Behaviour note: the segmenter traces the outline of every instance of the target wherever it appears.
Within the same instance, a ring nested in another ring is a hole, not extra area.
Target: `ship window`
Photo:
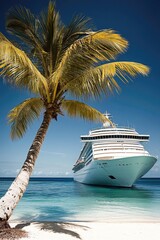
[[[81,137],[81,139],[86,141],[87,140],[94,140],[99,139],[114,138],[123,138],[134,139],[147,140],[150,138],[147,136],[142,136],[128,135],[102,135],[104,136],[100,136],[86,137]]]
[[[114,176],[110,175],[108,176],[112,179],[116,179]]]

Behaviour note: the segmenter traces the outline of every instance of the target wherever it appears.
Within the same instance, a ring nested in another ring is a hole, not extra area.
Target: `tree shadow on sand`
[[[80,228],[84,230],[87,230],[88,228],[89,227],[73,223],[61,222],[34,222],[33,224],[37,225],[40,230],[44,230],[53,231],[54,233],[58,233],[70,235],[70,236],[75,237],[79,239],[81,239],[80,234],[79,235],[76,231],[76,229]],[[22,228],[30,225],[32,223],[23,223],[21,224],[17,224],[15,228],[18,229],[22,229]],[[72,229],[67,229],[70,228]]]

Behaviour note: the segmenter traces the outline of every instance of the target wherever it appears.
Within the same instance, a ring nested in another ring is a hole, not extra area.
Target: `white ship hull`
[[[92,160],[90,163],[74,173],[74,180],[79,182],[81,183],[94,185],[107,186],[129,187],[131,187],[135,182],[138,179],[148,172],[150,170],[157,160],[155,157],[149,156],[130,156],[132,157],[127,157],[123,158],[108,160]]]

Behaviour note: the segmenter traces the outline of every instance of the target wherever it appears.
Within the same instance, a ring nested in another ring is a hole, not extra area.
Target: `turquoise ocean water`
[[[75,182],[71,179],[59,178],[60,179],[48,178],[32,178],[30,182],[27,190],[19,204],[15,210],[11,220],[40,221],[104,221],[108,222],[113,221],[118,222],[139,221],[160,221],[160,179],[153,178],[151,179],[148,178],[139,180],[132,188],[114,188],[100,187],[85,185]],[[3,195],[13,180],[8,178],[0,178],[0,197]]]

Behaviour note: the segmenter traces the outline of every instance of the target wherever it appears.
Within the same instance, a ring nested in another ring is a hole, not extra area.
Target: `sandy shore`
[[[66,222],[62,223],[50,222],[40,222],[24,223],[12,222],[10,226],[25,230],[28,234],[28,238],[23,238],[20,240],[53,240],[51,239],[58,240],[79,240],[77,239],[84,240],[107,240],[105,239],[114,240],[156,240],[160,239],[160,222],[155,222],[147,223],[149,222],[129,223],[115,223],[109,222],[105,223],[99,222]]]

